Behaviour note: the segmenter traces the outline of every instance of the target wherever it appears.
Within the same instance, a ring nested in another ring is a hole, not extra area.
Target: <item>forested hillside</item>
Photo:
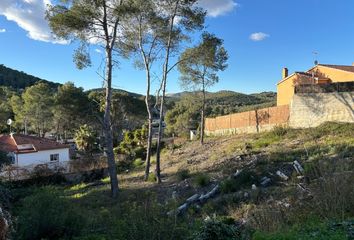
[[[266,107],[275,106],[276,102],[276,92],[266,92],[250,94],[246,94],[232,91],[219,91],[214,93],[210,92],[206,93],[206,100],[208,108],[207,115],[210,116],[218,116],[233,113],[239,112],[246,111],[250,109]],[[170,102],[177,102],[187,98],[199,99],[200,97],[198,92],[180,92],[182,93],[169,94]]]
[[[100,127],[96,117],[102,114],[104,100],[104,89],[100,88],[85,91],[81,88],[77,88],[73,83],[60,84],[47,81],[7,67],[0,65],[0,100],[0,132],[6,132],[10,129],[6,125],[6,119],[11,118],[16,121],[13,126],[17,131],[24,131],[25,118],[29,132],[40,134],[50,132],[61,135],[69,133],[73,134],[80,124],[91,124],[99,132]],[[210,92],[206,93],[206,115],[210,117],[245,111],[252,109],[275,106],[276,92],[266,92],[254,94],[246,94],[230,91],[220,91],[215,93]],[[199,127],[200,117],[200,92],[181,92],[167,96],[166,110],[167,134],[181,135]],[[143,95],[119,89],[112,89],[112,121],[116,132],[126,129],[132,130],[145,124],[147,114]],[[35,109],[40,109],[40,116],[30,115]],[[41,129],[35,125],[40,125]]]
[[[234,113],[275,106],[276,104],[276,93],[272,92],[264,92],[256,94],[252,94],[248,95],[231,91],[221,91],[214,93],[208,92],[206,95],[206,117],[213,117]],[[202,97],[199,92],[183,92],[181,93],[173,94],[169,95],[169,101],[170,107],[166,114],[167,132],[171,134],[182,136],[183,135],[188,135],[190,129],[198,129],[200,125],[201,101]]]
[[[21,71],[15,70],[7,67],[1,64],[0,65],[0,86],[5,86],[10,87],[16,90],[24,89],[37,83],[38,82],[44,82],[48,84],[51,88],[57,88],[61,84],[48,81],[28,74]]]

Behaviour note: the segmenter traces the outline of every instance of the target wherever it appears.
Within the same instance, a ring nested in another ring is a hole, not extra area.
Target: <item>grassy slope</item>
[[[353,209],[347,210],[354,200],[353,189],[347,186],[353,186],[354,148],[354,124],[327,124],[316,129],[296,130],[280,130],[267,133],[238,135],[220,138],[209,138],[203,147],[196,142],[175,143],[173,149],[165,149],[162,158],[163,184],[160,186],[142,181],[143,167],[119,175],[121,191],[118,202],[109,198],[109,184],[91,187],[86,184],[71,186],[53,186],[55,187],[17,189],[15,196],[16,202],[13,212],[23,218],[29,217],[23,214],[26,201],[42,192],[53,192],[65,200],[80,213],[84,215],[85,223],[79,235],[92,236],[96,237],[79,239],[160,239],[185,239],[198,226],[198,222],[207,216],[230,217],[238,221],[247,221],[246,229],[253,229],[249,231],[248,238],[252,235],[252,230],[258,230],[253,239],[346,239],[343,231],[331,232],[325,222],[336,220],[340,221],[354,218]],[[174,208],[195,193],[201,193],[211,189],[216,182],[221,184],[222,193],[200,208],[192,207],[187,214],[176,222],[163,214]],[[305,169],[305,179],[298,179],[294,173],[289,181],[282,181],[273,174],[294,160],[301,161]],[[260,179],[268,175],[272,180],[272,185],[264,189],[251,190],[251,184],[259,185]],[[245,176],[236,182],[227,178],[239,169],[245,169]],[[304,222],[315,222],[314,227],[308,227],[302,234],[301,229]],[[298,190],[297,183],[302,183],[311,194]],[[319,237],[313,237],[317,232]],[[107,183],[107,178],[102,181]]]

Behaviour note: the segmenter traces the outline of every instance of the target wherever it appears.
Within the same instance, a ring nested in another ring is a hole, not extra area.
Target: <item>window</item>
[[[50,161],[59,161],[59,154],[51,154],[50,157]]]
[[[7,156],[9,160],[10,164],[15,164],[16,163],[15,160],[15,156],[9,154],[8,156],[7,154]]]

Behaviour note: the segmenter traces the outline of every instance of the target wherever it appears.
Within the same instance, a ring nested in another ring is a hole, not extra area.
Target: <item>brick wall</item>
[[[284,105],[282,106],[274,107],[239,113],[222,116],[214,118],[207,118],[205,124],[205,131],[207,135],[221,135],[233,133],[244,132],[256,132],[270,129],[276,125],[282,125],[288,123],[290,111],[288,105]]]

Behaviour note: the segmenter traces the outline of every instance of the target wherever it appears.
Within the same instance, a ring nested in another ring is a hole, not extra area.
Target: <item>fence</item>
[[[245,112],[232,114],[224,116],[213,118],[207,118],[205,124],[205,130],[207,135],[221,135],[230,133],[245,132],[257,132],[270,129],[276,125],[282,125],[288,123],[290,111],[288,105],[283,105],[285,106],[280,106],[260,109],[252,111]]]
[[[314,84],[304,84],[295,86],[295,92],[296,94],[307,93],[321,93],[340,92],[353,92],[354,90],[354,82],[338,82],[334,83]]]

